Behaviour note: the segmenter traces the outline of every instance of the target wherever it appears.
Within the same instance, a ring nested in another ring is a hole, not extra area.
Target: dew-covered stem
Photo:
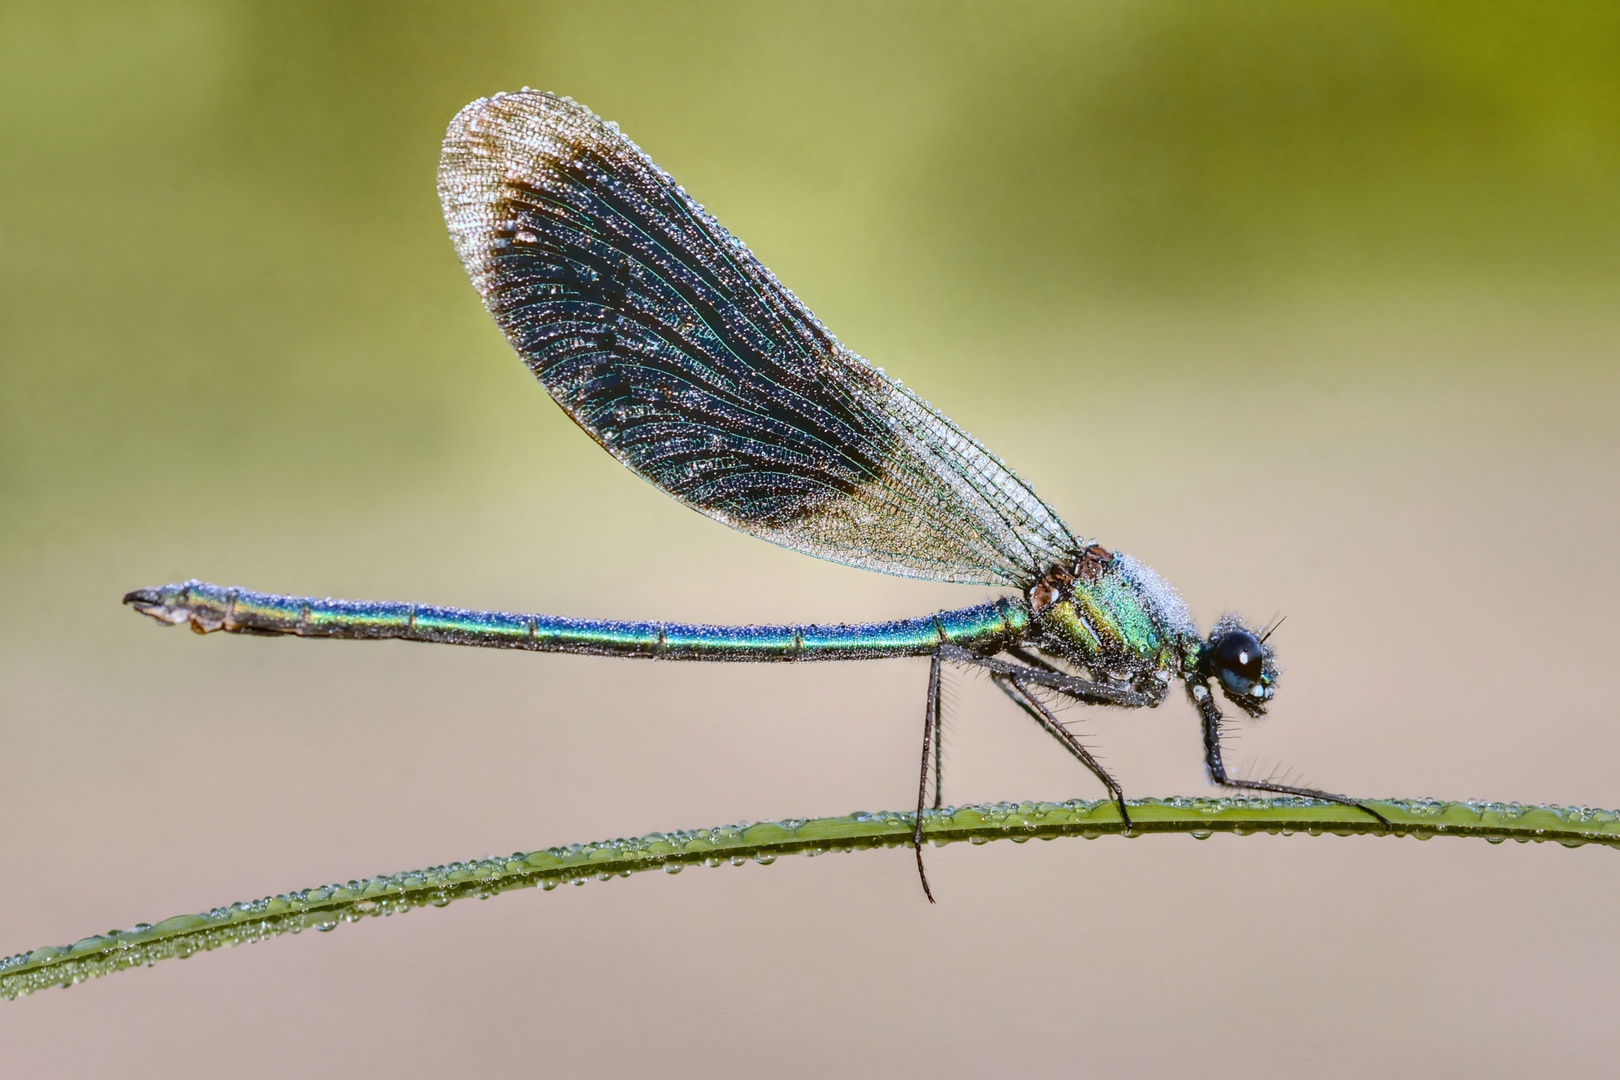
[[[82,939],[71,945],[39,948],[0,960],[0,998],[13,999],[50,986],[67,986],[116,971],[309,929],[330,930],[346,922],[536,886],[546,889],[660,869],[675,874],[690,866],[773,862],[777,857],[909,845],[916,818],[909,812],[877,812],[660,833],[474,860],[281,894]],[[1177,798],[1131,800],[1131,829],[1124,829],[1117,807],[1111,801],[972,805],[924,812],[923,837],[936,844],[1180,832],[1201,839],[1217,832],[1252,833],[1478,837],[1497,844],[1505,840],[1620,846],[1620,813],[1583,808],[1523,807],[1516,804],[1398,800],[1370,802],[1392,822],[1389,831],[1360,809],[1305,799]]]

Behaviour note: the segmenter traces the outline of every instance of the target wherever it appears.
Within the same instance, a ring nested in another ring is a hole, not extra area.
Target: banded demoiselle
[[[689,507],[743,531],[817,557],[906,577],[1006,587],[1016,592],[981,605],[893,622],[840,625],[732,626],[598,620],[264,594],[195,581],[130,592],[123,602],[162,622],[211,631],[416,641],[668,660],[783,662],[930,657],[913,847],[924,889],[932,900],[920,852],[930,768],[939,805],[942,665],[974,665],[1106,786],[1127,825],[1130,813],[1119,784],[1053,711],[1050,700],[1123,707],[1157,707],[1178,678],[1202,719],[1205,763],[1212,782],[1231,788],[1291,794],[1371,809],[1345,795],[1229,775],[1222,758],[1223,715],[1210,686],[1247,714],[1261,717],[1275,692],[1279,671],[1266,634],[1228,614],[1202,637],[1180,596],[1146,565],[1075,532],[997,457],[926,402],[842,345],[762,264],[614,125],[567,98],[527,90],[476,101],[454,117],[443,143],[437,186],[454,246],[489,312],[526,365],[572,420],[622,463]]]

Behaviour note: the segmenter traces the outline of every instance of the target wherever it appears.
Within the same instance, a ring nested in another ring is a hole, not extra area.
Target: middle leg
[[[1120,786],[1089,750],[1052,713],[1040,699],[1014,676],[1000,673],[993,673],[990,678],[1009,698],[1083,764],[1103,783],[1112,796],[1126,827],[1131,825],[1130,815]]]

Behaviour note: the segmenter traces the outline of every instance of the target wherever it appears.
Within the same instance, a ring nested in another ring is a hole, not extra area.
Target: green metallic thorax
[[[1085,577],[1052,581],[1055,597],[1043,607],[1033,603],[1032,640],[1038,647],[1090,672],[1095,679],[1128,683],[1141,692],[1161,696],[1170,678],[1182,674],[1198,651],[1198,635],[1178,597],[1150,570],[1127,557],[1115,557]]]
[[[1037,619],[1043,645],[1050,645],[1073,662],[1089,669],[1135,670],[1142,666],[1157,667],[1167,656],[1163,636],[1141,599],[1103,581],[1095,583],[1076,583],[1070,596],[1051,605]]]

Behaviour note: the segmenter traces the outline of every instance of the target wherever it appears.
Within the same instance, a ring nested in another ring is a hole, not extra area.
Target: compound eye
[[[1259,681],[1263,668],[1263,653],[1261,644],[1251,633],[1237,630],[1225,634],[1216,645],[1216,659],[1219,666],[1251,682]]]

